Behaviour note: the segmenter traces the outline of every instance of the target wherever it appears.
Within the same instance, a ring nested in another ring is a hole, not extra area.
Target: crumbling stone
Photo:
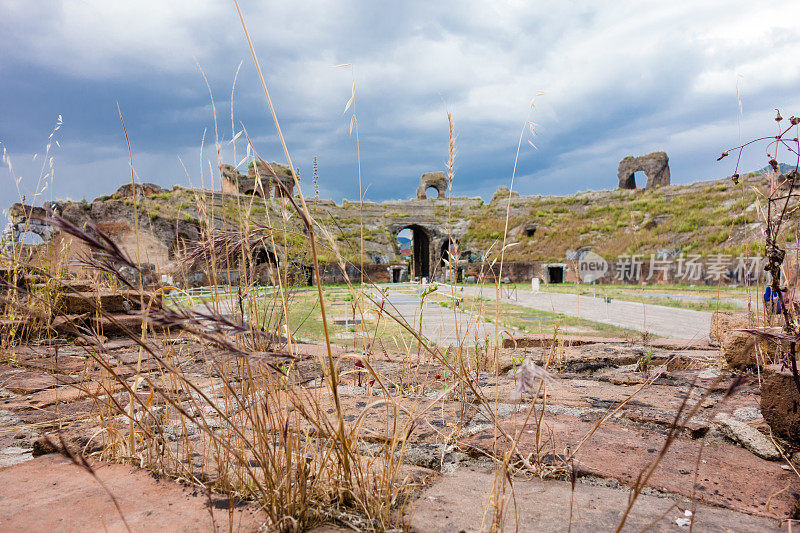
[[[776,434],[796,444],[800,444],[800,398],[790,369],[781,369],[779,365],[769,365],[762,374],[761,397],[761,411],[765,420]]]
[[[236,193],[260,196],[266,198],[270,197],[273,190],[275,198],[290,197],[294,194],[294,178],[291,170],[287,165],[283,165],[273,161],[266,166],[260,164],[251,166],[246,176],[241,174],[234,166],[227,164],[220,164],[220,173],[223,193]]]
[[[720,345],[726,333],[735,329],[748,328],[751,324],[749,317],[747,313],[734,313],[721,311],[713,312],[709,335],[710,342],[715,345]]]
[[[629,156],[620,161],[618,169],[619,188],[624,189],[637,189],[635,181],[634,173],[638,171],[643,171],[647,176],[647,183],[645,188],[649,189],[662,186],[666,186],[670,184],[670,174],[667,154],[663,151],[659,152],[654,152],[644,156],[638,157],[633,157]]]
[[[447,178],[444,172],[429,172],[422,175],[419,186],[417,190],[417,199],[427,199],[427,188],[433,188],[437,190],[439,200],[446,197],[448,185]]]
[[[506,200],[510,197],[519,197],[519,193],[515,191],[510,191],[508,187],[501,185],[497,189],[492,198],[491,203],[494,203],[501,200]]]
[[[762,366],[773,360],[777,352],[777,345],[773,342],[766,339],[757,339],[753,334],[737,330],[727,331],[723,338],[723,354],[729,367],[735,369],[751,368],[760,365]]]
[[[135,187],[131,184],[126,184],[119,187],[115,194],[118,199],[133,198],[135,193],[136,197],[140,198],[144,196],[151,196],[165,191],[159,185],[151,183],[142,183],[140,184],[136,183]]]
[[[781,459],[781,455],[773,443],[763,434],[751,426],[743,422],[736,420],[725,415],[721,415],[717,417],[720,429],[725,435],[753,453],[757,456],[767,460],[777,460]]]

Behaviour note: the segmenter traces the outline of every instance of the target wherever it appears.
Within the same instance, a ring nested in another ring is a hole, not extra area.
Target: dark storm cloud
[[[523,194],[560,194],[614,187],[618,159],[659,149],[669,152],[674,183],[721,177],[733,169],[714,160],[719,150],[738,141],[736,83],[744,106],[740,133],[745,139],[771,128],[772,108],[781,107],[785,114],[800,113],[798,32],[791,25],[800,11],[797,7],[765,7],[742,1],[657,3],[643,2],[346,2],[286,2],[267,5],[246,1],[241,2],[295,163],[308,177],[313,157],[319,157],[322,195],[358,199],[355,135],[347,132],[351,113],[357,114],[363,178],[370,200],[411,197],[421,172],[441,169],[448,155],[445,104],[454,111],[458,138],[456,194],[489,197],[499,184],[509,184],[519,137],[534,95],[543,90],[530,117],[537,124],[534,150],[524,139],[514,187]],[[118,101],[132,141],[137,176],[164,185],[210,183],[209,160],[215,161],[213,113],[199,63],[212,86],[224,159],[232,162],[230,103],[233,75],[242,60],[234,97],[236,132],[244,124],[263,158],[281,160],[282,155],[232,2],[133,2],[67,1],[33,4],[19,0],[0,0],[0,38],[5,52],[0,61],[0,137],[28,199],[37,186],[45,144],[59,113],[64,122],[51,149],[57,176],[43,197],[91,198],[112,192],[129,178],[128,155],[116,107]],[[341,114],[350,93],[353,71],[333,65],[353,64],[357,93],[354,107]],[[4,208],[19,195],[9,177],[0,198]],[[764,166],[758,153],[744,161],[748,168]],[[245,149],[239,137],[237,160]]]

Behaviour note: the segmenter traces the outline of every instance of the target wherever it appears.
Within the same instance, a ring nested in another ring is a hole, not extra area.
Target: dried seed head
[[[515,388],[511,395],[511,400],[515,401],[520,399],[524,393],[533,391],[537,381],[542,381],[546,383],[552,383],[555,379],[543,368],[530,362],[525,362],[521,367],[517,379],[517,383]]]
[[[731,180],[732,180],[734,184],[739,184],[739,177],[740,177],[738,173],[736,173],[731,176]]]
[[[789,119],[791,124],[794,125],[800,124],[800,118],[793,116]]]
[[[774,171],[777,171],[779,166],[777,160],[773,158],[774,159],[770,159],[769,162],[770,166],[772,167]]]
[[[718,161],[719,161],[725,157],[726,157],[730,154],[729,153],[728,151],[723,151],[721,155],[717,160]]]
[[[779,110],[777,108],[776,110],[777,114],[775,120],[776,122],[780,122],[784,119],[783,118],[781,115]]]

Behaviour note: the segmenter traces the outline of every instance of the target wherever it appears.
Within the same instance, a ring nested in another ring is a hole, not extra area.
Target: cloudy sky
[[[524,138],[514,188],[522,194],[562,194],[615,187],[619,159],[663,149],[669,153],[673,184],[723,177],[733,172],[731,157],[717,164],[718,152],[742,139],[774,132],[774,107],[787,116],[800,111],[800,2],[698,1],[483,1],[441,2],[311,1],[272,2],[240,0],[294,163],[310,178],[312,158],[318,157],[321,195],[338,200],[359,198],[355,132],[348,132],[352,113],[357,116],[364,189],[369,200],[412,197],[422,172],[443,169],[448,145],[447,107],[454,113],[457,138],[455,194],[490,198],[496,187],[510,182],[520,132],[528,117],[537,124],[533,148]],[[61,115],[63,120],[48,151],[56,175],[40,198],[90,199],[111,192],[130,179],[127,148],[116,106],[122,111],[133,148],[134,167],[139,179],[166,186],[211,184],[210,166],[216,166],[214,113],[200,66],[211,84],[224,160],[232,162],[232,132],[245,126],[262,158],[284,160],[232,0],[40,0],[0,0],[0,141],[14,169],[0,168],[0,204],[5,208],[22,194],[29,200],[42,181],[49,182],[50,159],[44,157],[50,134]],[[744,158],[745,171],[764,166],[763,150],[753,150]],[[343,114],[355,80],[355,104]],[[237,160],[244,155],[243,135],[236,142]]]

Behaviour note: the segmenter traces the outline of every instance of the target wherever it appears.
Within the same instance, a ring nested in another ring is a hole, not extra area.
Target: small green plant
[[[646,353],[640,356],[637,361],[636,368],[636,372],[649,372],[652,364],[652,356],[653,354],[652,349],[648,349]]]
[[[517,369],[517,367],[522,365],[524,361],[524,357],[520,357],[512,356],[511,360],[512,364],[512,373],[516,375]]]

